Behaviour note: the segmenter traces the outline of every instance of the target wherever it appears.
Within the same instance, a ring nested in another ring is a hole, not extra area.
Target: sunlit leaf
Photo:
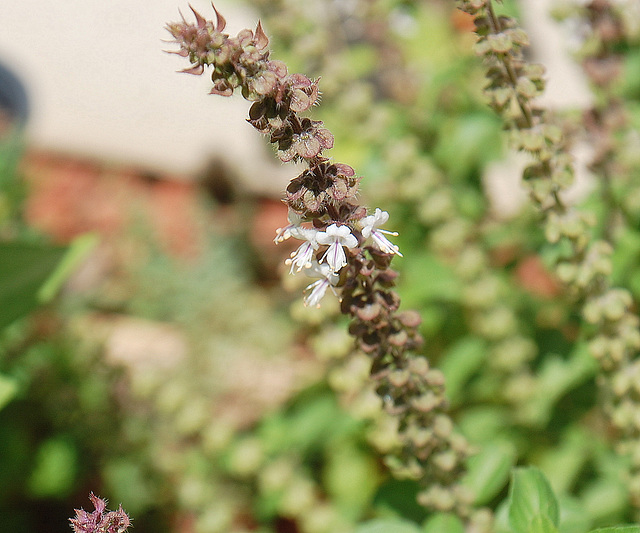
[[[38,297],[41,302],[47,302],[51,300],[60,289],[63,284],[78,266],[87,256],[92,249],[97,245],[98,239],[97,235],[88,233],[80,236],[73,240],[60,262],[56,265],[55,269],[49,276],[44,284],[40,289],[38,293]]]
[[[469,378],[475,374],[482,365],[486,357],[486,342],[478,337],[466,337],[456,342],[446,353],[442,361],[440,362],[439,367],[445,375],[447,387],[447,394],[451,402],[455,404],[460,398],[462,392]]]
[[[361,524],[355,529],[355,533],[420,533],[420,529],[415,524],[398,519],[377,519]]]
[[[593,529],[588,533],[640,533],[640,526],[615,526],[613,527],[606,527],[598,529]]]
[[[18,387],[17,382],[13,379],[7,376],[0,374],[0,410],[6,405],[14,398],[18,391]]]
[[[459,517],[452,514],[446,513],[438,513],[429,518],[424,525],[423,529],[423,533],[464,533],[464,526]]]
[[[485,505],[505,487],[508,481],[510,472],[516,461],[517,457],[514,446],[506,441],[495,441],[489,445],[485,446],[480,453],[470,458],[468,462],[468,471],[463,483],[474,492],[476,505]]]
[[[378,484],[378,468],[375,459],[363,450],[359,449],[351,443],[338,441],[327,448],[326,465],[323,472],[323,479],[327,492],[346,516],[359,517],[361,513],[372,500]]]
[[[551,520],[546,514],[538,514],[533,516],[526,533],[558,533],[558,529]]]
[[[540,470],[534,467],[518,468],[513,470],[509,496],[509,522],[515,533],[547,533],[549,525],[557,527],[559,520],[559,510],[558,503],[549,483]]]

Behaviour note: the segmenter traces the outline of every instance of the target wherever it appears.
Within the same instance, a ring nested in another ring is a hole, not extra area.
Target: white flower
[[[335,224],[332,224],[326,228],[325,232],[319,232],[316,237],[318,243],[324,245],[329,245],[329,247],[323,256],[321,260],[327,262],[333,272],[338,272],[343,266],[347,265],[346,255],[342,246],[349,248],[353,248],[357,246],[358,242],[355,236],[351,234],[351,230],[348,226],[344,225],[339,226]]]
[[[304,297],[304,304],[308,306],[320,307],[320,301],[325,294],[328,287],[337,295],[333,287],[337,284],[339,277],[331,268],[328,264],[320,264],[314,260],[309,267],[305,270],[305,274],[320,278],[306,287],[305,291],[312,291]]]
[[[296,236],[292,232],[297,229],[302,221],[302,217],[296,213],[290,210],[288,214],[288,219],[289,223],[286,227],[282,228],[277,228],[276,232],[276,236],[273,241],[277,244],[286,240],[292,236]]]
[[[383,230],[378,228],[389,220],[389,214],[385,211],[376,208],[374,215],[364,217],[360,222],[362,227],[361,234],[366,239],[371,237],[375,246],[382,252],[402,256],[397,246],[390,242],[384,234],[395,236],[399,233]]]
[[[291,265],[291,272],[292,274],[296,266],[299,273],[303,268],[308,268],[311,266],[314,252],[318,249],[319,245],[316,240],[317,230],[310,228],[295,227],[289,231],[289,236],[306,241],[295,251],[291,254],[291,258],[286,260],[284,264]]]

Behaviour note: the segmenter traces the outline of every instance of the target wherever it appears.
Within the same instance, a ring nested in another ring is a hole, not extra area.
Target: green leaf
[[[438,513],[429,518],[425,523],[423,527],[423,533],[464,533],[465,529],[463,524],[457,516],[447,513]]]
[[[500,492],[507,483],[511,470],[515,463],[517,458],[515,447],[507,441],[495,441],[489,445],[485,446],[480,453],[470,458],[468,462],[468,471],[462,483],[474,492],[476,504],[481,505],[487,504],[490,500]]]
[[[625,67],[623,70],[623,76],[622,91],[625,96],[630,99],[638,99],[640,96],[640,50],[632,48],[624,54]]]
[[[419,528],[415,524],[398,519],[377,519],[375,520],[369,521],[359,525],[356,529],[354,533],[421,533]]]
[[[18,386],[17,381],[7,376],[0,374],[0,409],[7,405],[16,395],[18,391]]]
[[[559,527],[560,533],[584,533],[593,525],[589,516],[586,512],[581,502],[576,498],[567,494],[563,494],[559,496],[560,518],[560,523]]]
[[[20,242],[2,242],[0,246],[0,328],[4,328],[17,319],[28,314],[39,305],[38,292],[58,263],[64,255],[65,251],[63,247],[40,245]]]
[[[14,241],[0,243],[0,328],[3,328],[35,309],[39,304],[49,302],[55,295],[72,272],[96,244],[97,240],[95,235],[88,234],[79,237],[67,248],[60,246]]]
[[[53,438],[44,442],[38,450],[35,460],[35,466],[29,481],[29,488],[32,494],[37,497],[65,497],[73,490],[77,471],[77,452],[71,442],[62,438]]]
[[[427,301],[439,300],[450,301],[458,301],[460,297],[460,282],[450,267],[446,265],[431,253],[427,252],[421,252],[412,255],[412,259],[404,265],[402,280],[402,287],[404,288],[403,299],[408,307],[421,306]]]
[[[446,353],[439,366],[445,376],[447,388],[447,394],[452,404],[456,404],[460,399],[465,386],[470,378],[477,372],[484,362],[486,358],[486,341],[477,337],[465,337],[454,344]]]
[[[399,480],[391,478],[380,486],[374,500],[374,505],[379,515],[398,515],[415,522],[422,522],[428,515],[426,508],[420,505],[417,501],[417,496],[421,489],[418,483],[412,480]]]
[[[598,368],[596,360],[591,356],[585,343],[577,343],[568,360],[558,355],[550,354],[546,356],[538,374],[535,394],[523,409],[521,415],[531,424],[542,426],[547,423],[558,400],[569,391],[575,388],[594,376]]]
[[[323,392],[319,394],[311,394],[306,397],[298,397],[290,412],[277,411],[264,419],[259,430],[259,437],[267,453],[275,453],[285,450],[295,450],[300,453],[305,453],[313,449],[322,448],[329,439],[345,431],[357,423],[340,410],[333,395]]]
[[[506,408],[497,405],[491,406],[485,405],[483,406],[466,408],[459,418],[459,426],[464,435],[473,438],[474,442],[484,445],[492,445],[493,441],[499,436],[511,438],[508,429],[511,423],[512,416]]]
[[[559,510],[557,501],[549,483],[541,471],[533,466],[526,468],[517,468],[513,470],[509,496],[509,522],[515,533],[544,533],[549,528],[546,519],[552,526],[557,527],[559,522]]]
[[[619,477],[612,478],[600,478],[584,487],[580,495],[580,498],[585,511],[592,520],[597,523],[615,523],[623,514],[629,503],[629,494],[628,489]]]
[[[629,275],[636,271],[635,267],[638,263],[640,255],[640,233],[627,228],[617,238],[611,261],[613,269],[611,276],[614,283],[619,284],[624,284]]]
[[[334,443],[326,449],[326,464],[324,468],[322,477],[328,494],[345,515],[355,518],[359,517],[364,509],[369,505],[378,486],[377,464],[372,456],[350,442],[342,440]]]
[[[527,530],[527,533],[558,533],[558,529],[547,515],[542,514],[538,514],[533,516],[533,518]]]
[[[640,526],[628,525],[630,526],[621,526],[605,527],[598,529],[593,529],[588,533],[640,533]]]
[[[89,233],[80,236],[73,240],[62,259],[57,265],[53,272],[49,276],[38,292],[38,297],[39,301],[45,303],[51,301],[56,294],[67,279],[98,243],[98,238],[96,234]]]
[[[552,487],[556,494],[562,494],[569,491],[590,457],[593,443],[587,430],[577,424],[568,427],[561,437],[558,444],[543,451],[536,462],[546,475]]]
[[[441,134],[434,149],[434,157],[440,163],[452,180],[457,181],[471,174],[474,168],[482,167],[490,161],[499,157],[502,151],[502,144],[494,141],[501,135],[501,125],[496,118],[487,112],[468,113],[444,120],[441,129]]]
[[[148,470],[135,457],[127,458],[112,459],[107,462],[102,470],[106,485],[114,501],[126,502],[127,511],[133,516],[140,514],[153,504],[157,483],[149,475]]]

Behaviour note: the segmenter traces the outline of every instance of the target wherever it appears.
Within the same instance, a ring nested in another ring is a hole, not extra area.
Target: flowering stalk
[[[75,518],[69,519],[74,533],[126,533],[131,524],[130,518],[120,505],[117,511],[109,511],[106,509],[107,501],[98,497],[92,493],[88,496],[95,508],[94,512],[89,513],[81,509],[76,509],[76,513]]]
[[[610,281],[612,248],[608,241],[591,239],[591,227],[595,222],[591,214],[579,211],[564,201],[561,193],[572,183],[574,171],[571,156],[567,153],[560,129],[550,123],[544,110],[534,105],[534,99],[543,92],[543,66],[528,63],[523,59],[522,48],[528,44],[528,37],[512,18],[496,15],[491,0],[462,0],[459,7],[474,16],[478,38],[475,51],[486,59],[489,83],[485,89],[491,106],[503,119],[516,148],[531,154],[535,160],[523,173],[532,198],[542,214],[546,239],[557,247],[555,273],[569,291],[581,305],[583,317],[592,330],[588,347],[601,366],[600,382],[606,397],[605,408],[613,424],[623,435],[623,450],[631,454],[632,463],[629,484],[633,504],[640,507],[640,451],[636,445],[640,436],[640,398],[637,392],[637,377],[640,373],[640,360],[636,357],[640,344],[639,319],[632,311],[632,296],[626,289],[612,287]]]
[[[584,126],[593,151],[590,169],[599,179],[602,198],[608,211],[603,230],[606,240],[613,242],[625,222],[624,198],[633,186],[632,173],[621,157],[630,149],[624,145],[629,137],[630,121],[624,101],[619,92],[619,87],[624,71],[624,56],[622,51],[631,45],[631,31],[624,22],[625,5],[615,5],[608,0],[593,0],[589,2],[564,5],[558,14],[562,19],[571,19],[576,22],[581,40],[581,45],[576,54],[590,83],[595,97],[593,107],[584,112]]]
[[[535,394],[542,390],[530,365],[539,348],[531,337],[530,324],[520,313],[521,295],[494,266],[492,237],[496,221],[489,212],[482,220],[467,212],[458,200],[459,192],[453,190],[451,180],[442,173],[424,145],[427,119],[421,127],[411,127],[391,141],[387,132],[391,111],[409,124],[415,117],[415,101],[421,76],[393,28],[395,7],[380,0],[361,0],[351,3],[323,3],[326,17],[313,23],[315,14],[302,3],[267,0],[251,0],[263,18],[286,44],[294,41],[299,28],[312,25],[305,41],[317,43],[298,50],[297,58],[319,73],[331,72],[330,79],[323,78],[323,98],[339,109],[344,124],[348,124],[352,135],[354,126],[358,128],[358,137],[367,143],[372,153],[376,153],[378,171],[386,176],[384,185],[369,193],[410,208],[412,227],[428,235],[427,249],[455,275],[460,294],[461,319],[472,334],[482,339],[486,373],[492,384],[482,388],[482,396],[493,403],[510,405],[514,410],[514,417],[520,424],[539,424],[541,411],[536,407]],[[342,69],[337,73],[334,66],[345,60],[348,43],[335,36],[357,36],[358,43],[371,51],[377,65],[364,77],[358,70]],[[361,359],[358,353],[352,358],[345,358],[340,365],[345,371]],[[548,282],[545,295],[550,296],[556,289],[556,285]],[[416,11],[433,9],[424,2]],[[330,50],[320,44],[332,42]],[[448,382],[447,393],[453,395]]]
[[[268,40],[259,22],[255,31],[243,29],[234,39],[223,32],[225,21],[216,10],[216,23],[206,20],[194,10],[195,24],[183,21],[166,26],[179,46],[177,54],[189,59],[192,65],[183,72],[202,74],[206,67],[211,68],[214,94],[230,96],[237,87],[251,104],[248,122],[271,139],[282,162],[302,162],[308,167],[288,184],[284,200],[289,209],[289,225],[277,232],[276,243],[292,237],[303,242],[287,261],[292,271],[301,271],[317,279],[306,288],[305,304],[317,307],[329,288],[339,296],[341,311],[351,318],[349,330],[357,345],[371,359],[371,375],[385,409],[399,420],[400,450],[387,461],[397,475],[419,480],[424,487],[418,498],[422,504],[433,509],[451,511],[466,519],[471,517],[471,497],[459,484],[469,450],[466,441],[454,431],[447,409],[442,372],[431,368],[425,358],[410,355],[424,343],[418,331],[421,319],[416,312],[399,312],[400,299],[392,289],[397,275],[390,267],[391,259],[401,251],[386,236],[395,234],[381,228],[388,220],[388,214],[378,208],[372,213],[357,203],[359,178],[349,165],[333,162],[322,153],[333,146],[333,135],[319,122],[300,116],[318,102],[318,82],[300,74],[289,74],[283,62],[269,59]]]

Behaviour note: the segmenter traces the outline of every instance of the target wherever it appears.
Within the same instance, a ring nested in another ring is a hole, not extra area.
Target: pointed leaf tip
[[[255,32],[256,47],[258,50],[262,50],[268,46],[269,40],[263,29],[260,21],[259,20]]]
[[[206,20],[195,10],[191,4],[189,4],[189,6],[194,15],[196,19],[197,24],[199,28],[204,28],[206,25]]]
[[[187,51],[183,49],[177,51],[175,50],[163,50],[164,53],[166,53],[178,55],[185,58],[189,55]]]
[[[203,65],[193,65],[195,66],[178,71],[180,73],[184,73],[196,75],[200,75],[204,73],[204,69]]]
[[[216,20],[217,22],[216,26],[216,30],[219,32],[223,31],[226,25],[226,21],[224,17],[219,13],[215,6],[213,2],[211,3],[212,7],[216,15]]]

